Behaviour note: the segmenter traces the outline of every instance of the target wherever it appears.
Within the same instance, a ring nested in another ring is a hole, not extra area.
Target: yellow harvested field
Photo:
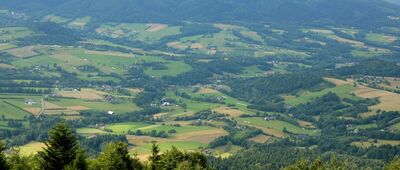
[[[64,107],[57,105],[47,101],[45,101],[45,107],[46,111],[47,109],[51,110],[64,109],[66,109]]]
[[[173,139],[177,141],[194,141],[203,143],[207,144],[219,137],[228,135],[229,134],[225,131],[221,129],[214,129],[212,130],[207,130],[191,132],[187,133],[177,134]]]
[[[196,93],[201,94],[207,94],[218,93],[220,92],[216,90],[211,88],[202,88]]]
[[[336,86],[347,85],[345,84],[350,84],[351,82],[343,80],[332,78],[324,77],[323,79],[332,83],[336,85]]]
[[[96,55],[108,55],[112,56],[125,57],[134,57],[133,55],[125,53],[118,52],[112,51],[99,51],[89,50],[85,50],[86,55],[87,54]]]
[[[0,68],[11,69],[16,68],[12,65],[6,64],[4,63],[0,63]]]
[[[42,108],[25,108],[23,109],[33,114],[34,115],[36,115],[40,113],[41,109]]]
[[[159,142],[165,142],[169,140],[165,138],[159,138],[147,136],[138,136],[130,135],[126,135],[127,138],[129,143],[134,143],[135,145],[139,145],[139,146],[144,144],[156,142],[158,143]]]
[[[264,143],[268,141],[271,137],[271,136],[262,135],[258,135],[258,136],[253,137],[248,140],[258,143]]]
[[[376,89],[371,88],[359,85],[358,84],[358,88],[354,92],[356,95],[365,98],[378,98],[380,102],[380,103],[369,107],[370,111],[365,113],[361,114],[362,117],[368,117],[374,115],[375,115],[377,110],[392,111],[400,111],[400,94],[394,93],[388,91]]]
[[[236,109],[232,109],[227,107],[219,107],[215,109],[213,109],[213,111],[223,114],[227,114],[231,117],[239,117],[241,115],[245,114],[244,112]]]
[[[175,41],[167,43],[167,46],[170,47],[178,49],[182,49],[180,50],[185,49],[187,48],[187,46],[179,42]]]
[[[107,94],[106,93],[99,91],[98,91],[91,89],[81,89],[81,91],[59,91],[61,92],[57,93],[63,97],[68,97],[82,99],[88,99],[92,100],[99,99],[103,99],[103,95]]]
[[[204,48],[203,44],[199,43],[195,43],[191,44],[190,48],[193,49],[203,49]]]
[[[145,25],[149,27],[149,29],[148,27],[146,31],[151,32],[157,32],[162,30],[168,27],[168,25],[164,24],[147,24]]]
[[[66,110],[77,111],[90,110],[90,108],[83,106],[71,106],[66,108],[68,109]]]
[[[260,129],[266,134],[273,137],[282,138],[286,136],[286,134],[278,130],[272,128],[266,127],[257,126],[253,125],[248,125],[259,129]]]
[[[301,120],[296,121],[298,122],[300,126],[307,128],[317,128],[310,122],[305,121]]]
[[[35,49],[38,47],[36,46],[28,46],[24,47],[16,48],[8,50],[7,49],[7,53],[16,57],[23,58],[25,58],[35,56],[40,54],[35,51]]]
[[[358,96],[365,98],[379,98],[380,103],[376,105],[371,106],[370,109],[374,111],[375,111],[379,109],[387,111],[400,111],[400,94],[390,92],[383,90],[375,89],[359,85],[357,89],[354,93]]]

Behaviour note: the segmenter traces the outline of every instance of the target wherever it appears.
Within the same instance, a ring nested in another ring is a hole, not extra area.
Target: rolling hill
[[[387,24],[392,23],[386,16],[400,16],[400,7],[394,6],[388,2],[380,0],[254,0],[250,3],[240,0],[182,0],[178,1],[174,0],[121,0],[117,1],[109,0],[67,0],[63,1],[59,0],[2,0],[0,4],[3,8],[9,8],[29,12],[41,16],[51,13],[62,16],[73,17],[91,16],[102,21],[135,22],[153,22],[174,23],[182,21],[211,22],[243,22],[252,23],[256,21],[263,23],[279,22],[310,23],[316,21],[320,22],[360,26],[367,26],[372,24],[383,23]]]

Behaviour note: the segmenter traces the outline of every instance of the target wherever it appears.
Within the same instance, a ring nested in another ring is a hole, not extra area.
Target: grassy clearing
[[[149,124],[138,122],[127,122],[125,123],[119,123],[107,125],[107,128],[111,129],[114,133],[119,133],[123,134],[128,132],[129,130],[133,132],[139,129],[144,127],[151,126],[151,124]]]
[[[90,22],[91,18],[90,16],[85,16],[87,17],[78,18],[69,23],[68,25],[73,28],[83,29],[87,24],[88,23]]]
[[[292,98],[287,98],[289,99],[285,100],[285,103],[293,106],[305,103],[310,101],[314,99],[322,96],[330,92],[337,94],[338,96],[342,98],[359,99],[358,97],[351,95],[356,88],[351,85],[341,85],[335,87],[329,88],[319,91],[315,92],[311,92],[307,91],[300,94],[296,97]]]
[[[147,69],[146,68],[145,73],[151,76],[157,77],[168,76],[175,76],[182,73],[190,71],[192,69],[190,65],[187,64],[182,61],[173,61],[165,60],[161,58],[159,58],[157,59],[161,62],[166,62],[166,64],[164,64],[167,68],[167,70],[155,70],[152,68]]]
[[[0,43],[0,51],[9,49],[17,47],[15,45],[7,43]]]
[[[243,149],[242,147],[235,145],[224,145],[226,146],[221,146],[210,150],[213,156],[217,157],[226,158],[227,158],[238,152]]]
[[[153,130],[160,131],[164,131],[166,132],[170,130],[175,129],[176,130],[176,134],[187,133],[192,133],[198,131],[210,130],[217,129],[209,126],[180,126],[180,127],[168,125],[153,125],[151,126],[144,127],[138,128],[141,130],[145,132],[150,132]]]
[[[242,124],[256,126],[262,127],[271,128],[281,131],[282,131],[286,128],[289,132],[297,134],[304,134],[315,135],[319,134],[319,130],[310,130],[296,126],[287,122],[281,121],[280,120],[266,121],[262,118],[258,118],[255,117],[251,118],[236,118],[237,121]]]
[[[27,144],[19,147],[20,151],[20,154],[24,156],[27,156],[34,155],[38,152],[43,150],[43,147],[45,147],[45,144],[40,142],[31,142]]]
[[[55,15],[51,14],[52,15],[48,15],[44,17],[43,17],[42,21],[49,22],[61,23],[65,23],[69,21],[70,19]]]
[[[260,69],[256,66],[248,66],[250,67],[245,67],[243,73],[242,72],[241,76],[246,77],[250,77],[261,76],[265,75],[266,72]]]
[[[258,143],[264,143],[266,142],[271,138],[273,137],[269,136],[263,135],[259,135],[254,137],[249,139],[251,141]]]
[[[392,130],[396,132],[400,132],[400,123],[397,123],[393,125],[389,128]]]
[[[374,123],[370,124],[368,124],[358,125],[354,127],[360,129],[364,129],[377,128],[378,126],[378,125]]]
[[[392,43],[393,42],[397,40],[397,37],[381,34],[373,33],[370,33],[366,34],[366,39],[370,41],[375,42],[386,44]]]
[[[180,27],[177,26],[169,27],[167,25],[159,24],[155,24],[125,23],[119,24],[113,23],[103,24],[100,28],[95,29],[98,34],[108,36],[114,38],[122,38],[122,37],[143,41],[147,43],[152,43],[157,41],[164,37],[172,35],[176,35],[181,33],[180,31]]]
[[[33,33],[34,32],[29,29],[24,27],[2,27],[4,28],[0,28],[0,40],[3,41],[9,41],[17,39],[26,37],[32,35]]]

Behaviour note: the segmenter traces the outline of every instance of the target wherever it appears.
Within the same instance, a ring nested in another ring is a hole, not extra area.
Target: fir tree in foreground
[[[91,165],[90,169],[114,170],[138,170],[143,169],[143,167],[138,158],[134,157],[133,159],[129,154],[129,152],[125,143],[119,142],[115,142],[117,143],[111,143],[107,144],[103,152],[98,157]]]
[[[49,133],[49,139],[44,142],[46,146],[43,151],[38,153],[39,159],[39,165],[41,169],[52,170],[75,169],[79,169],[76,167],[72,167],[79,164],[74,163],[77,158],[81,158],[82,155],[77,154],[79,149],[76,138],[74,134],[68,127],[64,122],[61,122],[52,129]]]
[[[5,148],[4,144],[0,141],[0,170],[1,170],[5,169],[4,170],[8,169],[7,161],[5,156],[4,153]]]

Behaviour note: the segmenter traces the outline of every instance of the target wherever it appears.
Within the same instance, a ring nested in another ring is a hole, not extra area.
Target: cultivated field
[[[375,141],[376,140],[370,139],[368,141],[364,141],[352,142],[351,144],[356,146],[365,148],[373,146],[390,145],[396,146],[394,145],[400,145],[400,141],[394,140],[381,140],[379,139]]]
[[[16,48],[8,50],[7,49],[7,53],[8,53],[16,57],[23,58],[25,58],[35,56],[40,54],[35,51],[35,49],[38,47],[34,46],[28,46],[24,47]]]
[[[311,130],[296,126],[287,122],[282,121],[278,120],[266,121],[262,118],[236,118],[237,121],[241,124],[257,127],[270,128],[277,130],[281,132],[284,130],[282,129],[287,129],[289,132],[297,134],[304,134],[315,135],[319,134],[319,130]],[[273,135],[278,137],[278,136],[282,134],[275,134]]]

